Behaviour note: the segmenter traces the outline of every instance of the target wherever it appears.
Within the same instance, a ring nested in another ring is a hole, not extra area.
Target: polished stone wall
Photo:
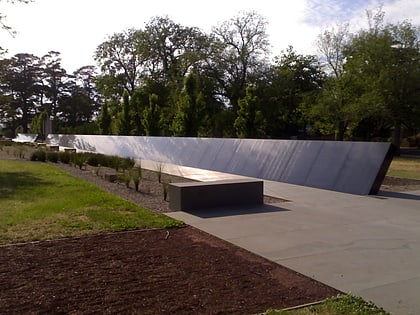
[[[286,140],[201,138],[115,136],[81,135],[48,135],[46,142],[52,145],[57,145],[110,155],[117,155],[123,157],[129,157],[228,173],[336,191],[364,195],[377,193],[392,159],[391,147],[390,143],[320,141]]]

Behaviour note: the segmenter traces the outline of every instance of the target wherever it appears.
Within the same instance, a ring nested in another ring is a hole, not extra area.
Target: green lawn
[[[163,215],[157,214],[99,189],[91,184],[73,177],[53,166],[44,163],[21,161],[0,160],[0,244],[4,244],[37,240],[41,240],[106,232],[148,228],[158,228],[178,226],[182,223]]]
[[[387,175],[389,176],[407,178],[415,179],[420,180],[420,158],[395,157],[392,162],[388,171]]]
[[[346,315],[350,314],[355,315],[390,315],[389,313],[370,302],[365,302],[362,298],[350,295],[344,295],[327,299],[325,302],[316,305],[290,310],[270,310],[262,315]]]

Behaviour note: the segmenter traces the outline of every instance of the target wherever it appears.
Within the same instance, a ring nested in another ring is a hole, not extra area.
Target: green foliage
[[[255,91],[251,88],[247,88],[245,97],[239,100],[239,108],[236,119],[234,125],[238,138],[259,138],[263,137],[265,133],[264,131],[266,123],[261,111],[259,108],[260,104],[257,96],[254,95]]]
[[[164,168],[164,164],[162,163],[158,163],[156,166],[156,172],[159,184],[160,183],[162,182],[162,177]]]
[[[140,181],[142,177],[142,172],[141,165],[139,165],[139,166],[132,169],[131,172],[131,177],[134,183],[135,189],[137,191],[139,191],[139,187]]]
[[[76,154],[72,154],[71,162],[74,166],[79,168],[81,170],[84,168],[87,160],[87,158],[86,154],[82,153],[74,153]]]
[[[159,135],[160,108],[158,105],[158,96],[155,94],[150,94],[149,99],[149,105],[144,109],[143,114],[142,124],[145,132],[147,136],[155,136]]]
[[[197,135],[204,116],[205,104],[204,97],[201,91],[198,78],[193,72],[186,77],[184,85],[184,90],[180,95],[177,103],[177,107],[171,128],[174,136],[185,136],[189,137]]]
[[[45,119],[48,118],[48,112],[44,110],[44,111],[37,115],[32,119],[31,124],[30,132],[36,134],[44,134],[44,129],[43,127]]]
[[[108,104],[105,102],[102,106],[101,113],[99,119],[99,126],[100,134],[105,135],[110,135],[111,133],[111,120],[112,118],[108,110]]]
[[[58,163],[59,159],[59,153],[54,151],[47,151],[46,154],[46,160],[53,163]]]
[[[46,160],[46,154],[45,150],[36,150],[31,154],[30,159],[32,161],[36,161],[45,162]]]
[[[324,302],[319,304],[302,308],[287,310],[268,310],[261,315],[308,315],[312,314],[323,315],[350,315],[348,314],[357,315],[389,315],[391,314],[378,307],[371,302],[364,301],[362,298],[348,294],[349,295],[342,295],[326,299]]]
[[[70,164],[71,160],[71,153],[67,152],[60,152],[58,153],[59,157],[59,161],[64,164]]]
[[[127,91],[124,91],[123,95],[122,112],[119,113],[119,117],[117,126],[119,135],[130,135],[132,129],[131,124],[131,119],[130,100],[129,95]]]
[[[164,202],[165,200],[166,202],[168,197],[169,183],[162,183],[163,195]]]

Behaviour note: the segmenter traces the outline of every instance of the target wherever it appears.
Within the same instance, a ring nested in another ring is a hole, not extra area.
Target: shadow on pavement
[[[231,216],[245,215],[265,213],[282,212],[289,211],[291,210],[287,209],[273,205],[269,204],[265,204],[260,206],[244,207],[224,207],[214,208],[195,210],[183,211],[193,215],[197,216],[201,218],[213,218]]]
[[[408,193],[398,192],[384,191],[380,191],[378,195],[379,196],[393,198],[403,199],[416,200],[420,200],[420,195],[417,195]]]

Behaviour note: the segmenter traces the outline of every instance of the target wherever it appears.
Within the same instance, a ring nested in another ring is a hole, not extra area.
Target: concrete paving
[[[265,194],[290,201],[253,208],[241,209],[220,209],[191,212],[173,212],[168,215],[248,250],[345,292],[360,296],[395,314],[420,314],[420,191],[398,193],[382,192],[377,196],[359,196],[269,181],[265,181]],[[209,180],[243,178],[238,176],[171,165],[165,165],[164,172],[200,180]],[[152,169],[157,169],[153,162],[142,161],[142,166]]]

